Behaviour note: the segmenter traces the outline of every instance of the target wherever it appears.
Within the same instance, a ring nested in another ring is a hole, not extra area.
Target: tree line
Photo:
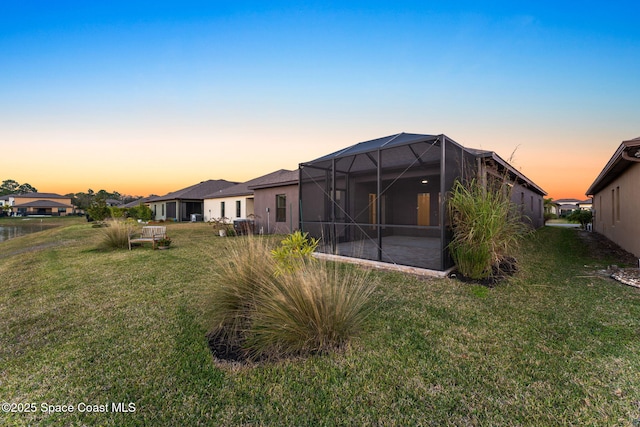
[[[110,192],[102,189],[97,192],[89,188],[87,192],[81,192],[64,194],[66,197],[70,197],[73,205],[80,209],[85,210],[92,205],[93,202],[100,199],[102,200],[113,199],[125,204],[142,198],[142,196],[123,195],[116,191]],[[38,193],[37,189],[28,183],[21,184],[15,180],[11,179],[5,179],[0,186],[0,196],[15,194]]]

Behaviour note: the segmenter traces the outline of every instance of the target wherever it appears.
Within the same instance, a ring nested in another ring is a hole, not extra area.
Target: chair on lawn
[[[130,234],[128,240],[129,250],[133,249],[132,248],[132,243],[140,243],[151,242],[154,250],[156,247],[156,243],[160,240],[166,238],[166,226],[144,226],[140,235],[134,234]]]

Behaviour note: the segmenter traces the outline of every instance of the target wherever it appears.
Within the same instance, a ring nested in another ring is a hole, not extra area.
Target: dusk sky
[[[492,150],[511,163],[555,198],[581,198],[622,141],[640,136],[640,2],[546,2],[315,1],[295,2],[267,1],[31,1],[3,0],[0,6],[0,178],[29,183],[42,192],[64,193],[103,189],[133,195],[163,194],[209,179],[245,181],[278,169],[295,169],[298,164],[362,141],[399,133],[445,134],[464,146]]]

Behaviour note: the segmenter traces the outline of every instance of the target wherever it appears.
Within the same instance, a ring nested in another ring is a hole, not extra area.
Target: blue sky
[[[626,2],[566,2],[252,2],[45,2],[5,1],[0,6],[0,142],[5,159],[1,178],[30,183],[42,191],[73,192],[102,188],[132,194],[165,193],[212,177],[243,181],[281,168],[294,169],[298,164],[361,141],[401,132],[445,134],[464,145],[493,150],[507,159],[515,149],[513,164],[555,197],[581,197],[622,140],[640,136],[640,24],[640,3]],[[130,167],[151,156],[155,164]]]

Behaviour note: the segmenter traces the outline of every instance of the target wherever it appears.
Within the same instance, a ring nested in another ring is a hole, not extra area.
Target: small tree
[[[146,205],[142,203],[135,207],[129,208],[128,213],[130,218],[138,219],[144,221],[150,221],[153,216],[153,211]]]
[[[576,209],[567,216],[567,220],[573,222],[580,223],[582,228],[586,228],[587,224],[591,223],[593,218],[592,211],[588,210]]]
[[[106,204],[106,200],[103,198],[98,198],[93,201],[91,205],[88,207],[87,212],[92,219],[98,221],[102,221],[108,217],[109,217],[111,213],[108,206]]]

